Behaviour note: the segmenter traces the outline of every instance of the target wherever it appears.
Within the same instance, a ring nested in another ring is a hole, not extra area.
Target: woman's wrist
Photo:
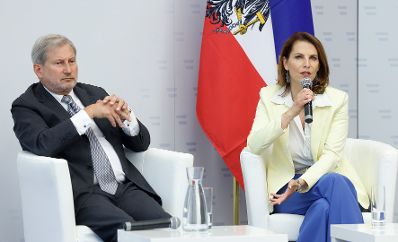
[[[300,178],[296,180],[298,185],[297,191],[299,191],[299,192],[306,189],[307,188],[307,184],[306,181]]]
[[[302,182],[301,184],[300,179],[295,180],[297,181],[297,187],[296,191],[301,191],[302,187]]]

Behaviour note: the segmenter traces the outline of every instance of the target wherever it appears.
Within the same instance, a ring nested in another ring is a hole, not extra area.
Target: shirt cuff
[[[91,127],[91,126],[94,122],[88,115],[85,110],[82,110],[80,111],[71,117],[71,120],[75,127],[79,135],[84,135],[87,130],[87,129]]]
[[[125,126],[123,129],[122,127],[122,129],[126,135],[130,136],[134,136],[138,135],[139,131],[140,131],[139,126],[137,119],[132,111],[131,110],[130,116],[132,121],[130,122],[127,120],[126,120],[123,122]]]

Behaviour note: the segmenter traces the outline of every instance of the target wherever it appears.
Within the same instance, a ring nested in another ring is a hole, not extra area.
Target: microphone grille
[[[311,88],[312,86],[312,80],[310,78],[306,77],[301,81],[301,84],[304,89],[305,88]]]
[[[179,228],[179,227],[181,224],[181,222],[179,218],[177,217],[171,217],[170,220],[170,228],[175,229]]]

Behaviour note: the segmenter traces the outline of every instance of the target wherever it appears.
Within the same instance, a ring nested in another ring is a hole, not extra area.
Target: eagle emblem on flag
[[[270,14],[270,8],[268,0],[208,0],[206,12],[206,17],[210,19],[211,23],[221,26],[214,31],[217,32],[223,32],[225,33],[230,32],[235,35],[239,34],[242,35],[246,34],[249,29],[253,29],[256,24],[259,23],[258,31],[261,31],[268,19]]]

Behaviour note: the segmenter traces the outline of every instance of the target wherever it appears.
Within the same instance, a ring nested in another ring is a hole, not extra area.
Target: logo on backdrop
[[[235,35],[239,34],[243,35],[250,31],[256,30],[255,26],[258,25],[258,30],[261,31],[269,17],[270,11],[269,0],[208,0],[206,12],[206,17],[209,18],[211,23],[218,26],[212,31],[219,33],[231,33]]]

